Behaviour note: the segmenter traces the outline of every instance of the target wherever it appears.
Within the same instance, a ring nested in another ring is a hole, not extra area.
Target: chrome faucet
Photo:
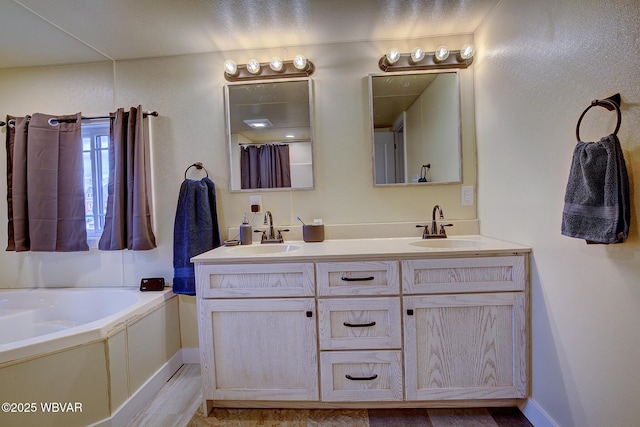
[[[273,225],[273,219],[272,215],[270,211],[266,211],[264,217],[264,224],[269,226],[267,230],[256,230],[254,231],[262,233],[261,239],[261,243],[283,243],[284,239],[282,233],[290,230],[288,229],[277,229],[277,235]]]
[[[436,214],[438,211],[439,215],[439,219],[444,219],[444,215],[442,209],[439,205],[436,204],[433,209],[432,213],[431,230],[431,234],[433,235],[437,234]]]
[[[422,239],[443,238],[447,238],[445,227],[453,226],[453,224],[440,224],[439,231],[437,225],[437,219],[443,220],[444,216],[442,208],[438,205],[435,205],[432,212],[432,218],[430,226],[426,225],[415,225],[419,228],[424,228],[423,232]],[[438,218],[435,217],[438,215]]]
[[[272,240],[276,238],[273,225],[273,219],[272,214],[268,209],[265,213],[264,218],[264,225],[269,225],[269,233],[267,237],[267,239]]]

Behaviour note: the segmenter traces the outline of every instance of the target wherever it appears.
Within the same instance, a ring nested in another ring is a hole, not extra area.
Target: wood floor
[[[200,366],[196,364],[186,364],[180,369],[133,420],[126,427],[148,426],[159,427],[261,427],[265,426],[302,427],[310,426],[319,427],[400,427],[408,426],[443,427],[532,427],[531,423],[515,408],[434,409],[315,410],[293,410],[279,409],[275,410],[241,409],[216,409],[206,418],[202,412],[202,399],[200,385]]]

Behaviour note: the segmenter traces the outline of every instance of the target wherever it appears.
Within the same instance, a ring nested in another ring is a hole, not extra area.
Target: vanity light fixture
[[[271,60],[269,64],[270,69],[275,72],[281,72],[283,68],[283,62],[279,57],[275,56],[271,59]]]
[[[283,61],[278,57],[273,57],[268,63],[261,63],[254,59],[249,60],[247,64],[237,65],[233,60],[226,60],[224,63],[224,75],[226,80],[233,82],[238,81],[268,79],[280,78],[303,77],[309,77],[315,70],[314,64],[302,55],[297,55],[293,60],[287,61]]]
[[[441,46],[433,52],[424,52],[421,48],[417,47],[410,53],[400,53],[395,49],[391,49],[388,53],[381,57],[378,64],[380,69],[385,72],[433,69],[460,68],[466,68],[472,63],[475,52],[473,45],[467,44],[460,50],[455,50],[451,51],[445,46]]]
[[[246,65],[246,68],[248,72],[254,75],[259,74],[261,69],[261,65],[257,60],[253,59],[250,59]]]

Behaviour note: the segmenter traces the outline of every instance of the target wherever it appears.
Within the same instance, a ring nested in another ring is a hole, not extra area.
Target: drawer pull
[[[374,320],[373,322],[360,324],[354,324],[346,322],[343,322],[343,325],[347,327],[371,327],[376,325],[376,323]]]
[[[359,277],[352,278],[344,276],[342,276],[341,279],[343,281],[370,281],[374,280],[374,276],[363,277],[357,278]]]
[[[374,376],[366,377],[354,377],[348,374],[346,374],[345,377],[350,380],[357,381],[370,381],[375,379],[379,376],[376,374],[372,375]]]

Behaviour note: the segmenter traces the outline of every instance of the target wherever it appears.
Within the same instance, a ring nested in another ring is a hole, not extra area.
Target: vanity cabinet
[[[323,401],[359,401],[363,402],[382,401],[403,401],[402,360],[402,334],[400,310],[399,265],[398,260],[372,261],[363,260],[358,262],[320,262],[316,264],[318,295],[318,320],[320,351],[321,396]]]
[[[291,258],[286,262],[199,262],[196,267],[203,394],[207,412],[214,406],[243,407],[379,407],[476,406],[480,404],[511,405],[528,396],[528,253],[511,251],[483,253],[417,256],[349,257],[348,262],[332,256]]]
[[[199,326],[203,396],[206,402],[231,400],[240,401],[318,401],[318,367],[316,309],[313,264],[305,263],[292,264],[210,265],[196,267],[200,295],[206,296],[198,298]]]
[[[525,292],[526,282],[524,256],[490,257],[417,260],[403,261],[403,285],[404,295],[405,383],[407,400],[433,400],[523,398],[527,395],[527,346]]]

